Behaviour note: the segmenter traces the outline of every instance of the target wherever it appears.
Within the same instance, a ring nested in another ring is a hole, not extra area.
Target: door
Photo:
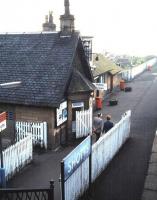
[[[72,111],[72,132],[74,132],[75,134],[76,130],[76,111],[80,111],[84,109],[81,107],[76,107],[78,108],[73,108]]]

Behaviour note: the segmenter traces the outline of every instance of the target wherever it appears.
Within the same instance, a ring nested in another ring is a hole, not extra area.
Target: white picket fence
[[[152,66],[156,64],[157,63],[157,59],[156,58],[152,58],[154,59],[149,60],[146,62],[140,65],[133,67],[129,69],[124,70],[122,73],[122,78],[127,81],[131,81],[133,79],[138,75],[145,71],[146,70],[147,70],[149,65]]]
[[[78,199],[79,196],[83,195],[84,192],[88,189],[89,185],[89,159],[90,158],[86,159],[74,173],[64,184],[65,189],[65,193],[64,196],[65,196],[63,200],[74,200]]]
[[[3,151],[3,161],[5,172],[5,176],[7,181],[10,178],[17,172],[32,160],[33,156],[32,143],[32,136],[30,133],[29,135],[13,145]]]
[[[46,150],[47,148],[47,122],[27,122],[17,121],[16,124],[16,141],[18,141],[23,138],[27,136],[30,132],[32,135],[33,141],[33,145],[40,144],[40,146],[45,148]]]
[[[92,119],[93,117],[92,108],[87,109],[89,110],[77,111],[76,112],[76,138],[79,138],[87,136],[92,132]]]
[[[125,141],[129,138],[130,134],[131,113],[131,111],[130,110],[123,115],[121,120],[109,131],[100,138],[92,147],[92,182],[94,182],[94,181],[106,167],[113,158]]]
[[[63,176],[62,180],[62,184],[61,187],[63,196],[62,200],[73,200],[77,199],[89,188],[90,184],[90,179],[93,183],[95,180],[106,167],[109,163],[111,161],[127,139],[129,138],[130,134],[131,112],[129,109],[122,117],[122,118],[112,129],[102,136],[100,138],[97,142],[92,145],[91,162],[89,157],[85,159],[82,163],[65,182]],[[76,154],[73,155],[72,152],[67,156],[67,159],[70,155],[74,159],[70,159],[68,163],[70,167],[72,162],[74,165],[77,160],[81,159],[81,155],[80,157]],[[73,152],[79,152],[74,149]],[[84,146],[85,149],[88,146]],[[90,171],[91,169],[91,173],[90,175]],[[66,170],[68,170],[67,167]]]

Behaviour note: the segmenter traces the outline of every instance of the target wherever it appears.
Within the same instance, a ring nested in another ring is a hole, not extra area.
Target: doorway
[[[84,102],[78,102],[76,103],[72,103],[72,132],[75,133],[76,131],[76,111],[80,111],[84,110]]]

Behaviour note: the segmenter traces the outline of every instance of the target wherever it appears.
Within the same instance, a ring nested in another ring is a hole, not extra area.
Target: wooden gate
[[[79,138],[87,136],[92,132],[92,123],[93,117],[92,108],[89,108],[89,110],[77,111],[76,112],[76,138]]]
[[[2,152],[3,156],[2,158],[4,166],[5,172],[5,176],[6,180],[10,179],[13,175],[19,171],[27,164],[31,162],[33,157],[32,142],[32,135],[30,134],[24,138],[17,142],[13,145],[3,151]],[[1,158],[0,160],[1,162]]]
[[[47,148],[47,123],[45,122],[30,122],[16,121],[16,141],[18,141],[23,138],[27,136],[30,132],[32,134],[33,144],[33,145],[40,144],[40,146],[45,148],[46,150]]]

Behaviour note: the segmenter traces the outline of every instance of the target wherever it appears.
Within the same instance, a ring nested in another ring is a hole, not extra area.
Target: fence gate
[[[5,172],[5,174],[6,180],[10,179],[13,175],[19,171],[27,164],[31,162],[33,156],[32,143],[32,135],[29,135],[27,136],[6,149],[2,152],[3,157],[3,161]]]
[[[54,200],[54,181],[50,181],[50,188],[44,189],[0,189],[0,199],[3,200]]]
[[[79,138],[87,136],[92,132],[92,121],[93,117],[92,108],[89,108],[89,110],[77,111],[76,112],[76,138]]]
[[[27,136],[30,132],[32,134],[33,144],[36,145],[36,144],[40,144],[40,146],[45,148],[46,150],[47,148],[47,122],[28,122],[16,121],[16,141],[18,141],[23,138]]]

